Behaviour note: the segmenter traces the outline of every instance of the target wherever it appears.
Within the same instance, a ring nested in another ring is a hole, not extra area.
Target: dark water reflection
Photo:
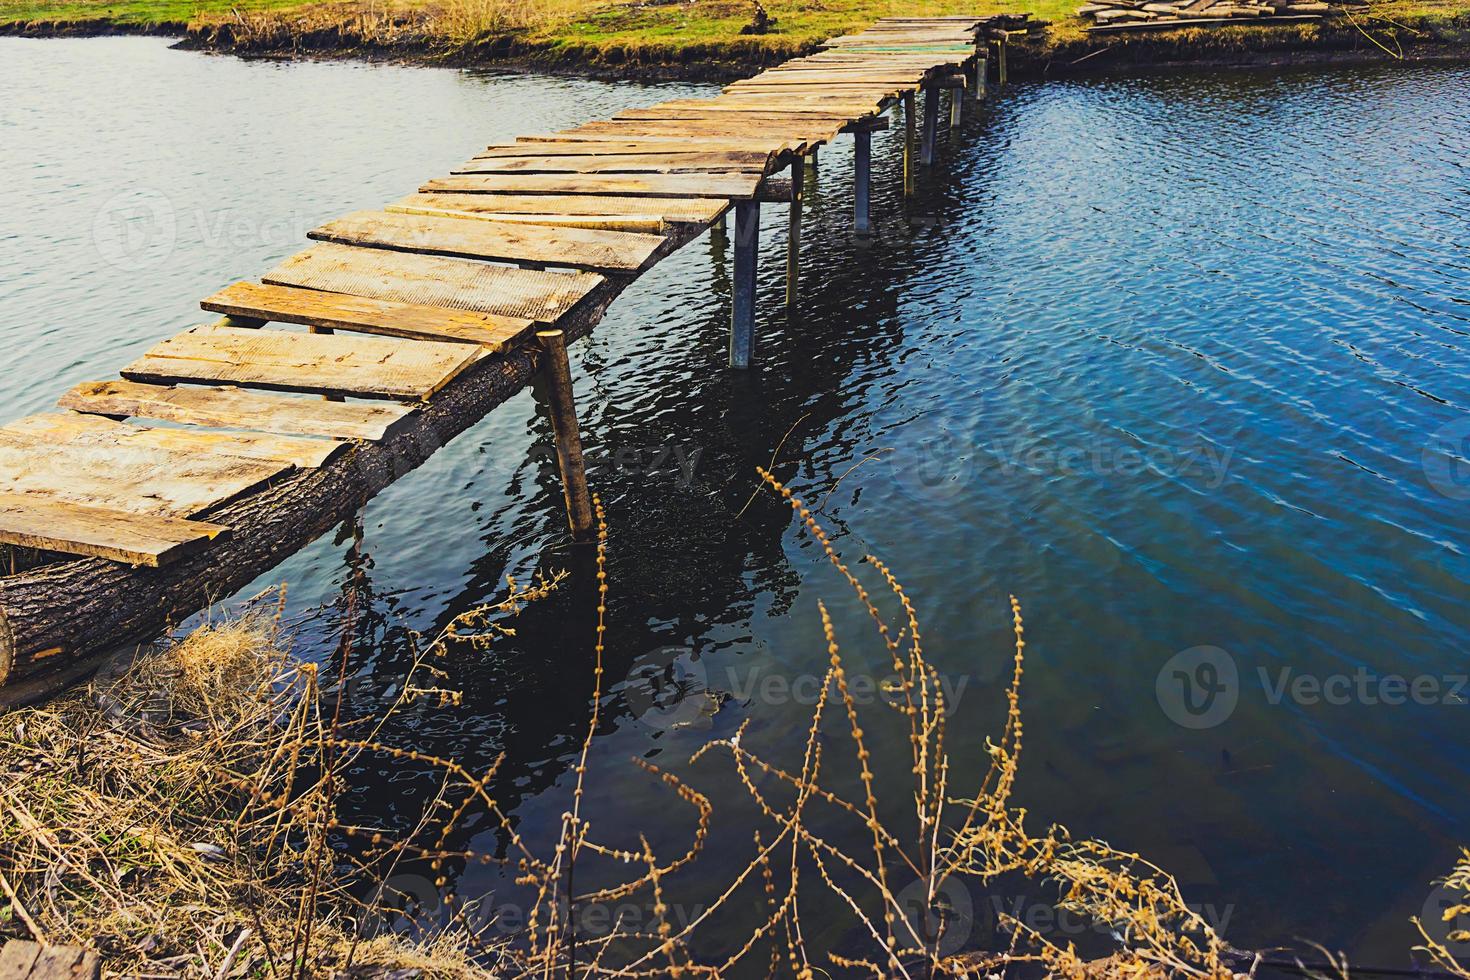
[[[1010,639],[1006,594],[1019,594],[1028,610],[1027,739],[1019,796],[1034,816],[1154,857],[1242,947],[1312,938],[1373,963],[1404,964],[1418,915],[1467,833],[1466,643],[1465,444],[1470,117],[1465,68],[1168,77],[1015,87],[945,142],[939,172],[906,207],[900,199],[895,133],[875,139],[877,242],[852,240],[847,147],[826,152],[809,194],[800,303],[781,310],[784,210],[768,208],[761,287],[760,371],[738,377],[722,369],[729,303],[724,256],[702,239],[643,277],[573,357],[587,447],[612,528],[608,696],[592,751],[594,823],[625,847],[642,831],[663,852],[683,850],[693,820],[626,758],[641,755],[688,777],[716,797],[715,831],[745,841],[757,821],[725,764],[685,762],[698,745],[750,723],[745,743],[793,764],[809,718],[803,682],[824,667],[816,599],[829,597],[855,674],[887,674],[861,613],[784,505],[754,491],[753,467],[767,464],[815,503],[848,561],[875,552],[894,568],[920,607],[927,650],[956,695],[949,741],[957,772],[978,772],[1001,717]],[[296,249],[300,236],[268,233],[394,197],[488,139],[560,125],[692,91],[362,66],[246,64],[168,52],[152,41],[4,42],[6,89],[72,97],[68,114],[23,94],[0,109],[4,242],[23,245],[0,274],[9,417],[44,408],[60,385],[106,373],[188,318],[196,297]],[[481,770],[506,753],[494,788],[533,847],[554,835],[587,719],[595,597],[590,556],[567,544],[546,424],[526,391],[367,506],[358,532],[320,541],[258,582],[290,581],[294,607],[335,606],[302,628],[305,650],[329,658],[353,583],[353,704],[387,696],[411,656],[410,630],[430,633],[539,568],[570,568],[567,587],[528,609],[491,653],[456,647],[441,663],[463,706],[408,715],[394,737]],[[98,215],[113,194],[159,191],[177,220],[167,261],[142,269],[97,262]],[[353,803],[373,820],[407,825],[435,786],[425,773],[391,767],[367,773]],[[744,850],[704,856],[698,878],[670,886],[686,912],[746,864]],[[895,820],[907,807],[902,740],[877,745]],[[124,72],[135,86],[123,105],[102,101],[78,66]],[[460,895],[508,894],[506,883],[480,868],[453,870]],[[650,707],[650,678],[687,682],[695,697]],[[256,216],[229,242],[207,234],[217,216]],[[977,895],[976,944],[987,942],[992,897]],[[494,849],[495,834],[471,822],[458,843]],[[835,920],[815,899],[804,915],[814,933]],[[1233,668],[1238,682],[1211,701],[1205,693]],[[1400,697],[1388,675],[1425,681]]]

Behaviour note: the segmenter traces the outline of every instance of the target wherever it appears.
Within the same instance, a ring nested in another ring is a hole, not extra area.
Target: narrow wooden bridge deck
[[[0,540],[39,561],[0,579],[0,686],[56,682],[97,652],[144,638],[238,588],[358,509],[367,499],[523,386],[537,368],[565,365],[564,342],[588,333],[614,297],[643,271],[736,211],[730,365],[748,367],[753,350],[756,246],[761,201],[790,202],[789,277],[796,277],[802,161],[846,131],[856,146],[855,229],[867,232],[870,133],[888,126],[884,112],[896,103],[904,107],[905,188],[911,189],[915,162],[932,160],[940,92],[950,90],[953,119],[965,98],[984,94],[986,21],[976,17],[887,18],[860,34],[835,38],[821,51],[732,84],[714,99],[678,99],[551,134],[533,134],[493,146],[380,210],[349,213],[308,233],[313,244],[252,281],[235,283],[202,300],[202,308],[225,317],[162,340],[113,379],[84,383],[63,394],[55,411],[0,426]],[[569,392],[554,420],[560,442],[577,449]],[[567,494],[574,529],[582,522],[574,477]],[[921,123],[915,94],[926,94]]]

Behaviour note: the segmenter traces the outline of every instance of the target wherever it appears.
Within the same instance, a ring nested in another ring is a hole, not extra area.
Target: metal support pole
[[[961,124],[964,100],[964,90],[960,88],[949,88],[950,102],[949,125],[952,130],[958,129]]]
[[[543,364],[548,385],[548,408],[552,423],[569,523],[574,538],[581,540],[590,536],[594,526],[594,514],[586,480],[579,429],[573,399],[569,364],[563,330],[539,330],[536,335],[544,353]]]
[[[920,163],[925,166],[930,166],[934,163],[937,127],[938,109],[940,93],[936,87],[925,89],[922,138],[920,149]]]
[[[915,178],[913,160],[916,123],[915,116],[915,95],[911,89],[902,93],[902,105],[905,127],[903,149],[903,190],[905,196],[912,196],[915,189]]]
[[[791,193],[789,211],[786,283],[786,304],[790,307],[796,300],[799,271],[799,256],[801,233],[803,169],[802,160],[796,160],[791,167]]]
[[[855,206],[854,229],[859,236],[871,234],[870,212],[871,132],[864,129],[853,133],[854,141],[855,178],[854,195]]]
[[[750,366],[752,358],[755,320],[756,276],[759,230],[759,202],[754,200],[736,202],[732,313],[732,324],[729,354],[729,364],[731,368],[745,369]]]
[[[988,59],[985,52],[982,48],[977,54],[975,65],[974,98],[978,101],[982,101],[987,97],[988,77]]]
[[[1008,45],[1006,35],[1002,34],[998,41],[997,62],[997,83],[998,87],[1003,87],[1007,82],[1007,49]]]

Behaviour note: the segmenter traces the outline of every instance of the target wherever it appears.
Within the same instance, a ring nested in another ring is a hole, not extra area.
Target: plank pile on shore
[[[1187,27],[1209,27],[1229,24],[1302,22],[1318,20],[1342,11],[1346,7],[1365,7],[1368,0],[1333,0],[1332,4],[1319,0],[1094,0],[1077,9],[1078,16],[1090,17],[1096,22],[1088,32],[1115,32],[1165,30]]]

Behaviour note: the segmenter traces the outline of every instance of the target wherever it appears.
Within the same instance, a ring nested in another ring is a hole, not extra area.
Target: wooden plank
[[[164,341],[120,371],[128,380],[222,384],[343,396],[413,400],[427,398],[485,353],[481,348],[464,344],[212,326],[199,326]]]
[[[721,119],[671,120],[629,120],[592,122],[577,128],[575,134],[622,137],[631,135],[648,136],[679,137],[694,133],[717,133],[724,136],[754,138],[764,133],[800,138],[810,145],[831,141],[845,123],[810,116],[797,123],[778,123],[754,117],[727,114]]]
[[[196,516],[233,500],[292,470],[288,464],[143,446],[131,447],[124,452],[115,448],[80,445],[59,446],[27,433],[0,430],[0,492],[35,495],[90,506],[181,518]]]
[[[1,431],[20,433],[44,439],[54,445],[110,447],[124,453],[138,446],[225,455],[283,463],[300,468],[319,467],[345,449],[347,444],[338,440],[269,434],[209,431],[196,428],[174,428],[129,424],[86,413],[64,412],[30,416],[8,424]]]
[[[864,111],[847,113],[816,108],[803,109],[799,107],[783,109],[758,106],[745,107],[738,105],[725,104],[693,108],[671,108],[655,107],[625,110],[614,116],[614,120],[679,120],[716,119],[731,116],[750,121],[779,123],[794,122],[802,124],[809,122],[844,124],[862,115],[871,114],[876,110],[870,108]]]
[[[452,176],[429,181],[419,189],[425,193],[448,192],[526,194],[611,195],[630,196],[753,199],[762,175],[747,173],[701,173],[694,174],[607,175],[595,176],[543,174],[497,174]]]
[[[240,281],[200,301],[203,309],[231,316],[239,316],[331,329],[417,339],[475,343],[497,353],[522,341],[535,328],[534,320],[374,299],[313,290]]]
[[[407,214],[512,222],[557,227],[583,228],[650,233],[663,233],[669,224],[656,214],[599,214],[577,215],[521,214],[490,211],[468,211],[456,209],[432,208],[410,204],[390,204],[385,207],[386,211]]]
[[[200,550],[210,541],[228,534],[228,527],[204,522],[142,514],[78,504],[35,495],[0,493],[0,543],[77,555],[105,558],[134,565],[158,567]],[[8,975],[0,968],[0,977]]]
[[[731,153],[599,154],[502,157],[477,157],[451,170],[455,174],[502,172],[539,173],[692,173],[714,171],[739,171],[765,173],[770,163],[770,155],[758,152]]]
[[[394,301],[519,317],[553,324],[605,281],[596,273],[537,271],[492,265],[478,261],[368,249],[323,243],[288,258],[262,277],[267,284],[288,285]]]
[[[384,440],[417,410],[408,405],[327,402],[256,393],[230,387],[196,388],[143,384],[120,380],[82,383],[71,390],[58,403],[59,407],[97,415],[145,418],[208,427],[240,429],[296,435],[314,435],[340,439]]]
[[[644,268],[665,240],[663,236],[576,228],[547,229],[543,226],[384,211],[358,211],[309,231],[308,238],[345,244],[418,253],[574,267],[596,271],[635,272]]]
[[[29,941],[11,940],[0,953],[0,980],[96,980],[100,976],[101,960],[97,953],[80,947],[56,945],[45,946]]]
[[[421,208],[451,211],[514,213],[533,215],[575,216],[580,215],[656,215],[667,222],[706,225],[723,215],[729,209],[729,201],[721,199],[547,195],[528,195],[461,193],[420,194],[406,196],[389,209],[406,209]]]
[[[804,137],[775,134],[769,130],[745,133],[738,136],[687,129],[680,135],[639,134],[634,125],[629,131],[602,133],[577,129],[550,134],[525,135],[517,137],[518,145],[531,144],[528,149],[557,147],[570,152],[579,152],[578,144],[583,144],[581,152],[592,152],[584,145],[589,144],[598,149],[604,146],[634,145],[642,147],[663,146],[677,148],[686,146],[729,145],[736,148],[755,149],[772,154],[803,153],[810,146]]]
[[[506,157],[528,157],[614,155],[698,156],[709,154],[729,154],[767,158],[781,148],[772,149],[737,140],[691,138],[679,141],[637,140],[605,140],[591,143],[562,141],[549,136],[536,138],[518,137],[518,142],[511,144],[494,144],[474,156],[476,160]]]

